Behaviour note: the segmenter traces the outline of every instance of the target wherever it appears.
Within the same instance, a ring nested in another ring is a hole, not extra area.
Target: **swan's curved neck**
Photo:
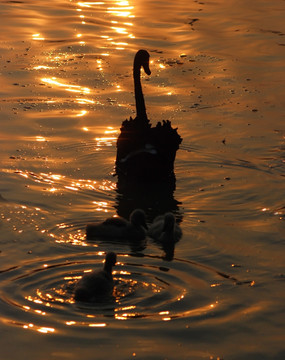
[[[140,75],[140,72],[141,64],[136,61],[136,59],[135,58],[133,69],[134,85],[135,95],[136,105],[136,109],[137,117],[139,118],[143,118],[147,119],[147,117],[145,105],[144,98],[142,90]]]

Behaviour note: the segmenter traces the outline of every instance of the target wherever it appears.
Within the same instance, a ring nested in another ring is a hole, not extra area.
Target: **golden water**
[[[284,52],[285,48],[284,1],[162,1],[118,1],[78,2],[65,0],[41,1],[2,1],[0,46],[1,68],[0,106],[1,110],[0,227],[0,271],[1,357],[8,359],[129,359],[284,359],[284,240],[285,236],[284,135]],[[148,115],[152,122],[168,118],[184,138],[175,162],[176,190],[171,197],[157,191],[156,197],[118,194],[115,173],[116,140],[122,120],[134,114],[132,63],[135,52],[142,48],[150,51],[152,75],[142,79]],[[167,210],[175,212],[184,234],[175,249],[174,257],[166,260],[164,252],[151,241],[137,249],[121,243],[87,242],[84,233],[86,223],[117,214],[125,215],[138,206],[145,207],[149,220]],[[84,272],[101,266],[105,250],[117,251],[119,263],[114,269],[116,285],[115,298],[107,304],[86,307],[73,303],[72,287]]]

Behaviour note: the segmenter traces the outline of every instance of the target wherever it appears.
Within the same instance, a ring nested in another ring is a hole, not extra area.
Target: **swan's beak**
[[[149,62],[146,62],[142,64],[143,67],[145,72],[147,75],[151,75],[151,72],[149,68]]]

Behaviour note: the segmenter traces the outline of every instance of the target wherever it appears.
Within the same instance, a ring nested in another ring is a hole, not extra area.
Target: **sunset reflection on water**
[[[214,2],[164,1],[91,1],[59,0],[51,2],[2,1],[0,46],[1,66],[1,130],[0,245],[1,265],[0,274],[1,330],[3,335],[0,342],[3,359],[17,360],[25,355],[31,360],[45,357],[93,360],[94,356],[114,358],[114,348],[118,359],[141,358],[198,359],[284,359],[282,328],[284,265],[283,249],[285,212],[284,203],[284,30],[283,0],[243,2],[218,0]],[[170,120],[183,139],[175,161],[175,191],[168,192],[160,185],[122,188],[115,173],[116,144],[122,122],[136,116],[132,68],[135,52],[145,48],[150,54],[150,77],[142,71],[141,80],[149,120],[154,126],[158,121]],[[124,241],[86,238],[86,224],[120,216],[127,218],[136,206],[146,210],[148,226],[156,216],[168,211],[173,212],[183,231],[183,237],[167,255],[164,246],[150,238],[140,243]],[[81,304],[74,301],[74,285],[87,273],[102,268],[107,251],[116,251],[118,260],[113,273],[115,287],[113,296],[104,304]],[[239,347],[232,348],[238,338]]]
[[[100,37],[106,41],[102,44],[101,49],[107,49],[111,47],[115,48],[117,50],[124,50],[126,46],[128,46],[127,38],[134,39],[135,37],[131,31],[133,24],[129,19],[136,17],[132,13],[134,6],[128,1],[106,1],[104,2],[78,2],[76,10],[79,14],[79,20],[82,25],[89,25],[89,22],[93,21],[91,16],[94,10],[102,14],[105,22],[109,21],[109,30],[105,29]],[[80,38],[84,38],[84,34],[78,33],[76,36]],[[79,43],[84,45],[89,43],[81,40]],[[123,35],[119,40],[118,35]],[[106,53],[105,56],[110,54]],[[128,21],[124,20],[128,18]]]

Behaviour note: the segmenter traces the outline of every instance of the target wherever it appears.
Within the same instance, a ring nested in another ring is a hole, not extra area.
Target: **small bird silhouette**
[[[114,284],[112,274],[112,268],[116,263],[116,254],[113,252],[108,252],[105,258],[105,262],[104,266],[102,270],[93,271],[90,273],[83,276],[78,282],[75,287],[74,296],[75,301],[89,302],[94,302],[98,301],[101,302],[105,300],[112,295]]]
[[[107,219],[101,223],[93,223],[87,224],[86,229],[86,235],[87,239],[98,238],[110,238],[114,239],[137,240],[142,240],[146,237],[146,233],[147,229],[145,212],[140,209],[136,209],[131,213],[129,221],[121,217],[112,217]]]
[[[163,215],[156,217],[153,222],[150,226],[148,230],[148,235],[155,240],[163,244],[167,244],[174,243],[178,242],[182,236],[182,231],[180,227],[176,222],[176,220],[174,214],[169,212]]]

